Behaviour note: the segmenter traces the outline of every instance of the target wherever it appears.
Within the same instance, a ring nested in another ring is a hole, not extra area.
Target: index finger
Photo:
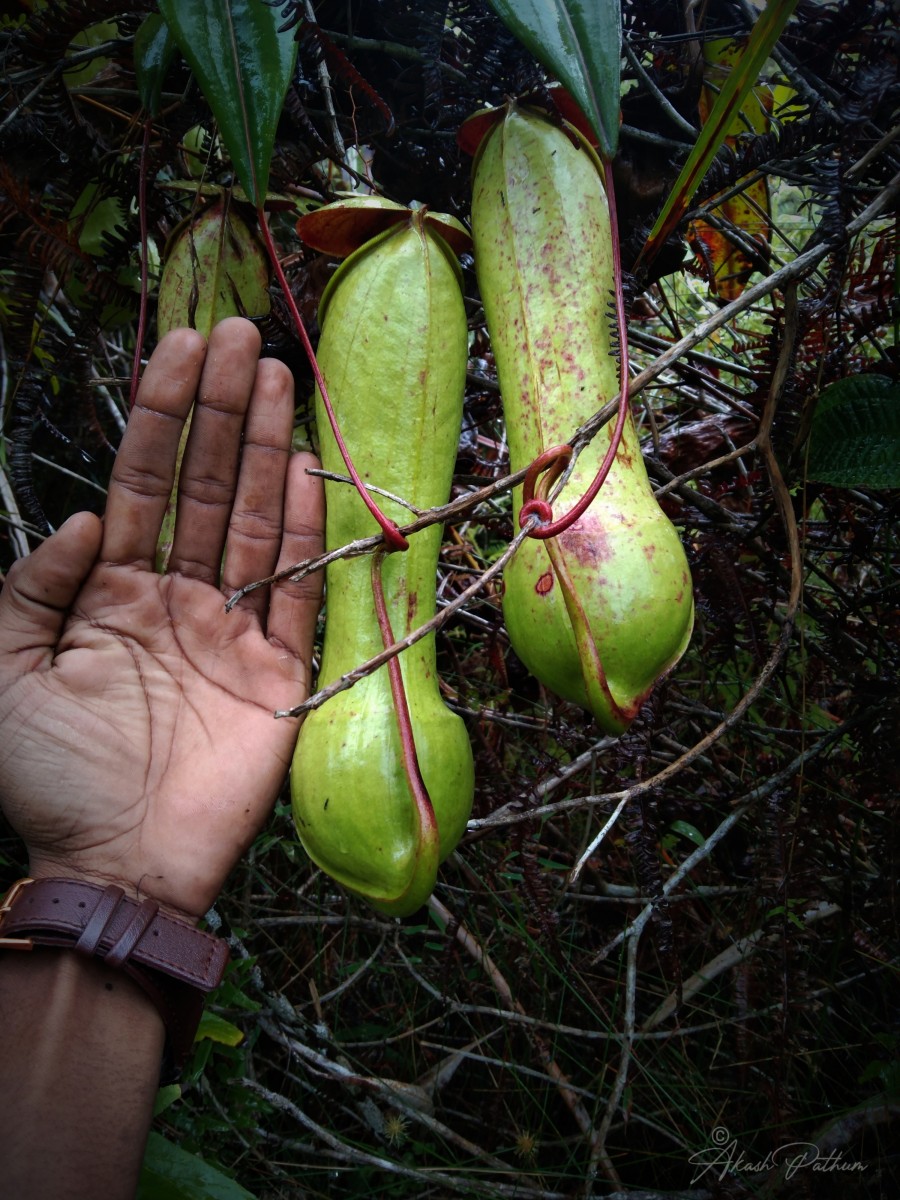
[[[319,467],[319,462],[313,455],[303,452],[293,455],[288,466],[284,503],[284,534],[277,566],[277,571],[317,556],[322,552],[324,539],[324,486],[321,478],[306,474],[306,467]],[[303,662],[306,675],[304,684],[308,689],[314,637],[321,600],[323,579],[321,569],[297,583],[288,578],[274,585],[271,592],[267,633],[269,640],[289,649]]]
[[[153,569],[158,538],[174,480],[179,440],[198,388],[206,353],[206,342],[202,335],[190,329],[177,329],[166,334],[151,356],[140,384],[135,404],[114,464],[107,500],[101,558],[113,563],[133,563]]]

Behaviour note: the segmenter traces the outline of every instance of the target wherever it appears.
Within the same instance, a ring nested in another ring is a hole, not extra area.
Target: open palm
[[[6,815],[29,847],[32,874],[79,873],[90,879],[117,883],[194,917],[202,915],[267,815],[287,772],[298,722],[273,718],[274,709],[291,707],[309,693],[311,647],[320,595],[310,580],[253,592],[226,614],[223,598],[244,584],[318,552],[322,519],[321,486],[303,470],[313,460],[289,453],[294,401],[289,373],[276,361],[257,362],[259,337],[250,324],[234,318],[216,327],[207,348],[199,335],[180,330],[161,341],[149,364],[114,468],[104,522],[80,513],[10,573],[0,599],[0,795]],[[171,485],[181,428],[197,397],[180,479],[177,523],[168,572],[161,576],[153,570],[158,536]]]

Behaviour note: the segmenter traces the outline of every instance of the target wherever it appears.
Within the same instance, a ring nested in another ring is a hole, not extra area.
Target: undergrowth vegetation
[[[437,635],[443,699],[467,721],[478,778],[472,821],[427,907],[404,921],[380,917],[313,868],[294,836],[287,793],[208,919],[232,940],[233,958],[180,1089],[161,1096],[156,1131],[215,1165],[258,1198],[647,1195],[890,1198],[900,1187],[896,874],[900,647],[898,492],[861,482],[840,487],[811,476],[806,459],[817,399],[830,384],[872,374],[898,384],[897,229],[900,79],[889,0],[801,1],[760,81],[776,86],[772,120],[720,152],[681,227],[628,290],[635,413],[652,482],[689,552],[698,618],[689,652],[620,738],[601,736],[590,716],[545,692],[509,649],[494,578]],[[6,567],[78,507],[102,510],[104,485],[128,410],[144,238],[151,347],[159,264],[178,224],[220,196],[253,226],[199,91],[177,58],[150,122],[135,92],[132,41],[151,5],[53,0],[1,18],[0,203],[2,374],[0,561]],[[270,185],[273,228],[297,301],[314,335],[317,304],[334,264],[301,245],[292,230],[298,212],[360,185],[467,219],[470,162],[455,145],[458,123],[479,106],[546,87],[544,74],[481,0],[287,0],[277,9],[298,27],[299,61],[278,129]],[[630,268],[691,144],[702,87],[702,42],[746,33],[755,8],[738,0],[696,5],[624,0],[623,129],[615,170],[625,268]],[[514,534],[496,375],[471,261],[463,260],[472,351],[454,497],[497,483],[495,492],[446,524],[437,603],[447,605],[494,563]],[[276,288],[261,325],[268,349],[296,371],[299,443],[310,436],[311,379]],[[751,233],[746,212],[722,206],[763,180],[771,202]],[[717,237],[746,251],[733,280],[715,280]],[[3,884],[24,872],[21,847],[8,830],[0,842]]]

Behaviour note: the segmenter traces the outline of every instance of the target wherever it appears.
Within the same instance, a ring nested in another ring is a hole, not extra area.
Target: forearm
[[[0,1121],[0,1168],[6,1194],[24,1200],[133,1200],[159,1079],[165,1033],[162,1021],[150,999],[126,975],[69,951],[36,947],[33,951],[7,951],[0,954],[0,1093],[3,1098],[3,1115]]]

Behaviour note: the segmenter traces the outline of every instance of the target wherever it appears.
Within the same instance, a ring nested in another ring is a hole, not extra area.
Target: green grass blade
[[[589,121],[598,139],[602,158],[610,160],[616,152],[619,130],[621,17],[619,0],[490,0],[491,5],[517,39],[567,88]]]
[[[293,30],[279,33],[280,12],[260,0],[160,0],[159,8],[180,49],[194,73],[217,122],[239,180],[257,208],[265,198],[275,132],[296,59],[297,48]]]

